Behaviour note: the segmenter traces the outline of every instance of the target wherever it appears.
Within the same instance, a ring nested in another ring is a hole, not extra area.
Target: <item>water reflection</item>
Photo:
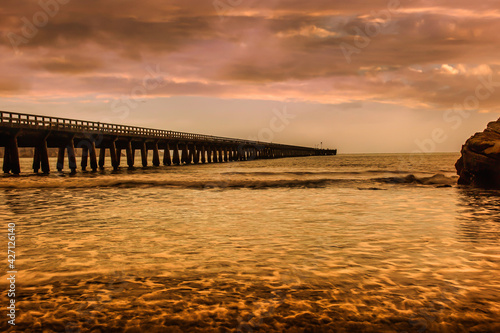
[[[319,188],[269,186],[265,189],[171,187],[160,182],[180,179],[185,182],[221,183],[228,180],[261,182],[336,177],[331,170],[345,171],[344,178],[359,170],[360,157],[336,157],[330,170],[326,170],[322,160],[284,160],[276,162],[248,163],[243,165],[174,167],[172,173],[150,172],[95,177],[102,186],[98,187],[91,176],[32,178],[44,184],[50,181],[50,188],[35,186],[23,187],[27,179],[15,180],[18,188],[0,190],[0,215],[16,222],[20,241],[19,299],[21,331],[94,332],[126,331],[169,332],[306,332],[415,332],[496,331],[500,316],[498,241],[499,193],[460,188],[439,188],[417,184],[374,184],[371,180],[382,162],[392,167],[398,157],[362,158],[368,171],[357,176],[356,182],[333,183]],[[429,172],[436,173],[442,168],[443,158],[439,157],[433,165]],[[358,191],[359,182],[366,188],[384,186],[384,191]],[[132,178],[143,183],[122,186]],[[340,162],[353,167],[342,169]],[[0,331],[8,329],[3,321]]]
[[[487,190],[465,187],[458,189],[457,212],[457,218],[459,222],[458,231],[458,235],[460,239],[478,243],[494,243],[498,244],[500,237],[500,191],[496,190]]]

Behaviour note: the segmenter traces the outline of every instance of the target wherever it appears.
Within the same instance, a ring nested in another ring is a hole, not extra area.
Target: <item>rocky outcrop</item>
[[[500,189],[500,119],[496,121],[489,123],[487,127],[483,132],[477,133],[466,141],[461,150],[462,155],[455,165],[459,178],[458,183],[464,185],[470,185],[485,188],[493,188]]]

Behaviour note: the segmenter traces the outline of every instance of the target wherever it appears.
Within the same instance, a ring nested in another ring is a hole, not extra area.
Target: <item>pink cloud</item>
[[[7,0],[2,3],[2,19],[0,29],[4,32],[0,47],[3,57],[0,69],[4,77],[0,82],[0,92],[3,96],[58,97],[99,95],[115,98],[129,94],[143,83],[149,66],[160,67],[165,84],[155,89],[149,89],[145,97],[172,96],[204,96],[280,100],[292,99],[325,103],[341,103],[362,100],[431,108],[448,108],[474,94],[478,84],[489,74],[493,82],[500,82],[498,58],[499,51],[500,5],[495,1],[484,1],[478,4],[467,1],[433,1],[430,7],[428,1],[397,2],[381,1],[245,1],[220,13],[209,1],[146,1],[139,3],[114,0],[61,3],[55,16],[30,39],[23,35],[23,16],[30,20],[42,9],[36,2]],[[358,33],[375,24],[386,28],[373,35],[361,48]],[[482,100],[479,109],[496,111],[500,94],[493,94],[486,100]],[[28,41],[18,44],[18,54],[10,47],[13,36],[11,32]],[[358,50],[347,60],[342,49],[346,44]],[[383,21],[377,15],[386,12],[389,7],[393,9]],[[488,67],[492,73],[483,72]]]

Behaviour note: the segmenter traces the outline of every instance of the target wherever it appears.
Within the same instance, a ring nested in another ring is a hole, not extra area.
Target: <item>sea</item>
[[[32,159],[23,158],[21,176],[0,175],[0,214],[3,228],[4,268],[0,282],[2,289],[0,331],[19,332],[500,332],[500,191],[477,189],[458,185],[454,164],[459,157],[456,153],[435,154],[364,154],[274,159],[224,163],[112,170],[109,160],[105,170],[96,173],[79,171],[74,175],[52,171],[50,175],[35,175],[30,172]],[[15,225],[15,265],[8,269],[7,253],[8,229]],[[7,306],[15,299],[15,326],[10,325]],[[8,279],[15,270],[15,297],[6,296],[12,281]],[[55,159],[51,159],[51,169],[55,170]]]

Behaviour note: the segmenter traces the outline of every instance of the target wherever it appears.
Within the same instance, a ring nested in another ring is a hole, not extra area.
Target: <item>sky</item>
[[[39,0],[2,0],[0,4],[0,110],[114,123],[299,145],[337,149],[343,153],[458,152],[466,139],[500,116],[500,2],[489,0],[352,0],[268,1],[242,0]]]

